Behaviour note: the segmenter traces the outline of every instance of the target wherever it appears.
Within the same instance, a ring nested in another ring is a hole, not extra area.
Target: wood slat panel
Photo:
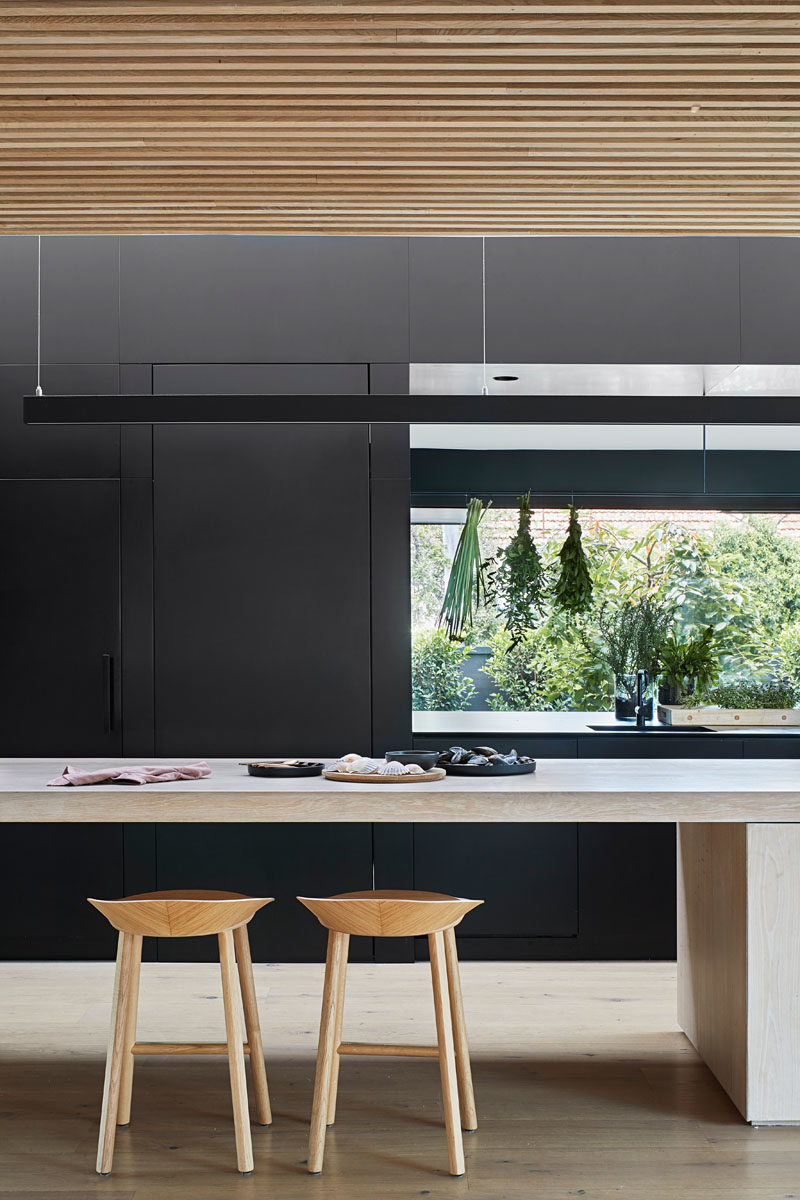
[[[207,232],[419,234],[797,234],[800,218],[800,3],[529,3],[437,1],[242,3],[69,2],[5,3],[0,0],[0,232]]]

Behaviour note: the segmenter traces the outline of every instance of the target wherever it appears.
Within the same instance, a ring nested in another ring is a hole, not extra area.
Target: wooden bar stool
[[[308,1173],[317,1174],[322,1171],[326,1126],[334,1124],[340,1059],[341,1054],[439,1058],[450,1173],[460,1177],[465,1169],[461,1129],[474,1130],[477,1124],[454,929],[466,913],[484,902],[421,891],[374,890],[341,894],[330,898],[297,897],[329,932],[309,1147]],[[349,935],[376,937],[428,936],[437,1034],[437,1046],[392,1045],[341,1042]]]
[[[256,1102],[256,1121],[261,1125],[271,1124],[271,1112],[249,944],[247,925],[257,911],[273,900],[269,898],[253,898],[232,892],[179,890],[147,893],[109,901],[89,898],[89,902],[99,910],[119,932],[118,947],[96,1169],[102,1176],[111,1173],[116,1127],[130,1123],[134,1054],[228,1054],[238,1169],[244,1175],[254,1170],[244,1059],[249,1054]],[[192,937],[214,934],[218,935],[227,1043],[136,1043],[139,981],[143,936],[168,937]],[[239,1008],[244,1008],[247,1042],[243,1044]]]

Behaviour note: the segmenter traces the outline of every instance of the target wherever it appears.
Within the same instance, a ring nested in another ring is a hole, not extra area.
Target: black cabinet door
[[[408,268],[406,239],[389,237],[273,237],[269,236],[183,237],[138,236],[121,238],[121,278],[120,351],[122,362],[304,363],[404,362],[408,354]]]
[[[416,825],[414,829],[414,887],[482,899],[486,902],[467,916],[457,932],[465,957],[491,958],[518,957],[520,948],[533,939],[574,937],[578,930],[578,876],[577,827],[572,824],[500,824]]]
[[[259,961],[321,961],[325,957],[326,933],[309,911],[296,900],[297,895],[322,896],[371,887],[372,826],[346,823],[317,825],[265,824],[166,824],[157,826],[157,888],[216,888],[276,898],[255,916],[250,927],[253,957]],[[219,954],[215,938],[160,939],[159,958],[163,961],[215,961]],[[369,961],[372,957],[372,938],[353,938],[351,952],[352,961]]]
[[[69,960],[114,958],[118,934],[87,901],[86,897],[113,898],[123,895],[123,826],[119,824],[4,824],[0,841],[0,958],[7,960]]]
[[[154,428],[156,745],[158,754],[215,756],[326,755],[369,750],[371,739],[369,637],[370,622],[369,433],[364,425],[201,425]]]
[[[0,628],[2,632],[3,687],[0,702],[0,754],[11,757],[112,755],[121,749],[119,590],[119,483],[107,480],[1,480],[0,485],[0,542],[4,565],[0,581]]]
[[[153,394],[226,395],[303,395],[307,394],[348,395],[366,395],[369,391],[369,366],[365,363],[174,363],[153,365]]]
[[[488,362],[683,363],[762,361],[739,357],[738,240],[733,238],[496,238],[486,239],[487,351]]]

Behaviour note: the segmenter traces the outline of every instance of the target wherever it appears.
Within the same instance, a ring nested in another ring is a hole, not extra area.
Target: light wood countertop
[[[143,786],[111,784],[82,787],[46,788],[46,782],[60,773],[66,763],[61,759],[0,760],[0,822],[507,822],[800,822],[800,761],[781,759],[757,760],[702,760],[540,759],[536,774],[478,781],[454,776],[435,783],[393,785],[336,783],[323,779],[273,780],[252,778],[233,760],[208,760],[213,774],[206,779]],[[104,765],[105,760],[74,759],[73,766]]]

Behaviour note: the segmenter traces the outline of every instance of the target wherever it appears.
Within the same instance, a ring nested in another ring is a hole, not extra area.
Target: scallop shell
[[[410,763],[405,766],[404,773],[409,774],[424,774],[423,768],[419,765],[415,763]]]
[[[386,776],[398,776],[406,773],[406,769],[401,763],[394,761],[389,761],[384,763],[377,768],[377,773]]]
[[[363,757],[363,755],[353,752],[341,756],[341,761],[347,763],[352,762]]]
[[[367,758],[358,758],[348,765],[351,773],[368,774],[375,772],[376,768],[371,759]]]
[[[337,760],[329,765],[325,770],[332,772],[337,772],[342,773],[345,769],[347,764],[344,763],[343,760]]]

